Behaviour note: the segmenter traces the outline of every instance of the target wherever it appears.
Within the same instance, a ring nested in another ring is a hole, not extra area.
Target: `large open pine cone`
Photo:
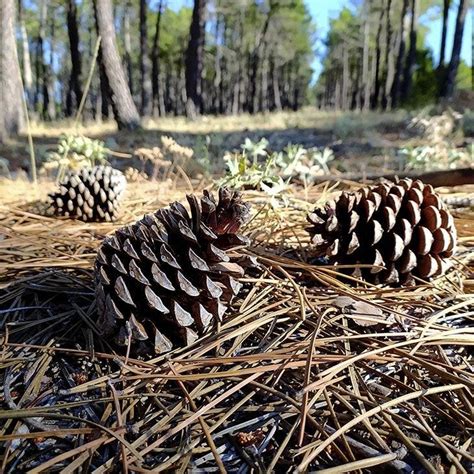
[[[60,183],[58,191],[49,195],[50,201],[50,207],[54,215],[69,217],[86,221],[112,221],[117,218],[120,205],[126,186],[126,178],[120,171],[108,166],[101,165],[89,168],[84,168],[77,172],[68,172]]]
[[[343,192],[337,200],[327,203],[324,209],[317,209],[307,217],[311,225],[307,229],[312,237],[312,242],[320,254],[328,256],[332,264],[346,265],[369,264],[373,268],[340,269],[373,283],[404,284],[412,283],[414,276],[425,279],[441,275],[449,266],[449,258],[453,255],[456,244],[456,232],[452,216],[431,186],[406,178],[394,183],[387,181],[361,189],[354,193]]]
[[[150,342],[157,353],[169,351],[175,346],[190,344],[221,320],[231,299],[237,294],[241,286],[232,276],[242,276],[243,270],[239,265],[230,261],[227,250],[247,244],[247,239],[236,233],[249,214],[249,206],[242,201],[240,194],[221,187],[217,203],[212,194],[206,191],[200,201],[193,195],[187,197],[191,210],[191,216],[182,204],[176,202],[165,208],[145,217],[134,224],[117,230],[115,234],[106,238],[98,251],[95,267],[99,326],[105,334],[116,334],[118,344],[126,344],[130,335],[132,342],[146,341],[145,348]]]

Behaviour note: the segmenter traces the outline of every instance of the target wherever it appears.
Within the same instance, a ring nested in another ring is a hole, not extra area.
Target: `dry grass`
[[[196,472],[270,472],[305,471],[343,472],[365,469],[391,471],[468,472],[473,461],[472,448],[473,383],[470,346],[474,343],[472,321],[474,307],[472,265],[474,242],[474,216],[467,212],[455,215],[462,245],[456,266],[448,275],[434,282],[407,289],[355,286],[337,279],[334,270],[305,263],[304,215],[310,204],[327,198],[334,190],[324,185],[295,190],[287,209],[272,209],[263,195],[249,191],[246,197],[253,203],[254,217],[244,231],[254,242],[249,252],[258,256],[264,271],[244,278],[245,288],[218,332],[200,339],[193,345],[150,360],[136,360],[118,352],[101,335],[95,323],[94,288],[91,269],[96,249],[105,234],[175,199],[182,199],[191,186],[199,188],[201,184],[185,182],[170,186],[150,182],[131,185],[121,221],[113,224],[91,224],[46,218],[34,213],[39,199],[50,185],[44,182],[36,191],[23,183],[0,182],[0,308],[2,330],[0,440],[4,445],[3,472],[42,471],[87,472],[185,472],[191,467]],[[356,313],[350,306],[355,301],[366,302],[366,311]]]
[[[404,126],[410,115],[405,111],[387,112],[367,112],[363,113],[335,111],[322,111],[310,106],[295,112],[291,111],[225,116],[204,116],[196,121],[181,117],[168,116],[157,119],[145,119],[142,124],[145,130],[197,134],[207,134],[227,132],[243,132],[249,130],[284,130],[290,128],[299,128],[303,129],[316,128],[323,130],[340,131],[343,136],[356,135],[363,131],[374,129],[380,126]],[[49,123],[43,122],[33,122],[32,127],[33,137],[57,137],[62,133],[71,133],[73,121],[63,120],[62,121]],[[116,133],[117,129],[116,122],[90,122],[79,126],[78,131],[87,136],[92,137]]]

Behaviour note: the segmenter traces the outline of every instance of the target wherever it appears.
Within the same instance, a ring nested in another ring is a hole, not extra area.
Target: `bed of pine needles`
[[[96,249],[106,234],[141,217],[203,185],[188,181],[170,183],[131,183],[119,223],[94,224],[43,217],[41,202],[52,183],[0,182],[0,335],[2,342],[0,365],[0,439],[2,472],[198,472],[348,472],[470,472],[474,460],[472,441],[473,416],[472,323],[474,312],[474,214],[468,210],[454,210],[461,245],[454,268],[439,280],[407,289],[370,286],[338,278],[335,269],[306,263],[305,212],[341,188],[352,188],[356,183],[342,182],[337,189],[326,184],[293,190],[286,207],[274,207],[264,193],[245,192],[253,208],[253,218],[243,231],[253,240],[248,253],[257,256],[262,269],[244,277],[244,289],[234,303],[219,331],[198,340],[195,345],[147,360],[134,359],[112,347],[96,325],[92,266]],[[471,188],[443,190],[449,196],[468,195]]]

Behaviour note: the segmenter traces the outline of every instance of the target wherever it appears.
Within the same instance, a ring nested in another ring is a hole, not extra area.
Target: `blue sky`
[[[311,14],[317,26],[317,34],[318,40],[315,45],[317,52],[312,66],[314,70],[314,80],[319,76],[322,67],[321,62],[322,45],[321,40],[325,38],[329,28],[329,23],[330,19],[336,17],[341,9],[346,6],[349,7],[354,4],[354,0],[305,0]],[[441,17],[437,12],[437,8],[433,7],[424,15],[420,18],[420,22],[429,28],[429,31],[426,38],[426,45],[432,50],[436,62],[439,57],[440,41],[442,25]],[[472,66],[473,9],[467,13],[461,55],[462,59]],[[454,0],[450,13],[448,21],[448,29],[446,55],[448,62],[450,57],[458,3],[458,0]],[[192,0],[169,0],[168,4],[172,9],[177,9],[183,5],[192,6]]]

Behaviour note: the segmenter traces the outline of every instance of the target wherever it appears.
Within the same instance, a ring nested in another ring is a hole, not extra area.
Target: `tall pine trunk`
[[[372,99],[372,109],[378,108],[381,85],[380,71],[381,55],[381,40],[383,19],[385,10],[382,8],[380,13],[377,32],[376,39],[375,65],[374,91]]]
[[[363,101],[363,105],[362,107],[364,111],[369,110],[370,104],[370,86],[371,82],[369,76],[369,43],[370,25],[369,20],[370,19],[366,18],[364,24],[364,31],[363,50],[362,73],[362,80],[364,84]]]
[[[452,52],[450,62],[447,70],[445,84],[442,93],[443,96],[447,98],[451,98],[454,92],[457,72],[460,61],[460,54],[461,50],[465,19],[469,2],[465,0],[460,0],[456,21],[456,26],[454,36]]]
[[[82,97],[81,82],[82,59],[79,47],[79,38],[76,0],[68,0],[67,5],[67,24],[69,43],[69,47],[71,62],[71,69],[69,81],[69,85],[66,103],[66,112],[68,116],[73,116],[73,111],[78,109]]]
[[[418,1],[419,0],[412,0],[411,10],[410,33],[410,45],[406,60],[404,72],[401,94],[402,101],[406,101],[410,94],[412,86],[414,73],[416,65],[416,52],[417,30]]]
[[[23,82],[27,103],[32,106],[33,102],[33,78],[29,45],[28,37],[24,19],[23,16],[22,0],[18,0],[18,17],[20,28],[20,32],[22,48],[22,54]]]
[[[46,91],[45,96],[45,109],[46,115],[49,120],[54,120],[56,116],[55,84],[56,80],[54,68],[54,60],[55,44],[56,40],[55,35],[55,21],[54,10],[51,8],[51,14],[49,18],[50,24],[49,47],[49,60],[47,65],[45,65],[45,83],[44,87]]]
[[[148,49],[147,24],[147,13],[148,9],[147,0],[140,0],[140,63],[141,85],[141,116],[150,116],[152,108],[152,86],[150,74],[149,54]]]
[[[94,4],[96,11],[96,16],[98,31],[101,37],[101,60],[108,83],[109,89],[109,96],[113,105],[114,113],[119,129],[134,129],[138,127],[140,119],[137,109],[133,101],[131,93],[127,83],[126,77],[118,51],[117,47],[111,0],[95,0]]]
[[[20,130],[23,124],[21,78],[17,53],[15,33],[15,0],[2,0],[0,3],[0,141],[3,141],[11,135],[17,134]]]
[[[132,98],[135,92],[133,77],[133,70],[131,46],[130,26],[131,4],[131,0],[127,0],[127,1],[124,7],[123,16],[123,20],[122,25],[124,41],[124,57],[129,88]]]
[[[205,38],[205,20],[206,0],[194,0],[194,5],[190,30],[189,41],[186,54],[185,67],[186,105],[186,115],[191,118],[195,118],[202,110],[201,82],[203,63],[203,54]]]
[[[386,36],[385,59],[385,77],[383,94],[382,99],[382,105],[383,109],[390,108],[391,104],[390,95],[391,83],[393,79],[392,51],[392,31],[391,16],[392,0],[387,0],[386,23]]]
[[[165,114],[164,100],[163,97],[162,88],[160,88],[160,79],[161,75],[159,57],[160,34],[163,2],[160,0],[158,10],[152,49],[152,89],[153,103],[152,110],[154,116],[163,115]]]
[[[444,66],[445,58],[446,47],[447,31],[449,11],[451,3],[451,0],[443,0],[443,10],[442,29],[440,49],[440,54],[438,66],[438,69],[440,69]]]
[[[397,107],[399,104],[401,89],[401,83],[403,71],[403,64],[405,53],[405,33],[404,29],[405,23],[405,18],[407,13],[409,0],[403,0],[400,25],[400,30],[399,32],[400,36],[399,49],[396,64],[394,78],[393,80],[391,93],[392,97],[392,107]]]

